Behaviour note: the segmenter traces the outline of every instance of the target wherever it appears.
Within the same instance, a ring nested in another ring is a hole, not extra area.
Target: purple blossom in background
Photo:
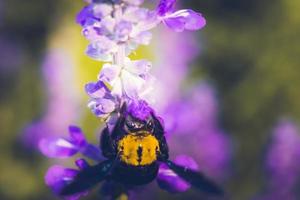
[[[41,139],[47,137],[52,137],[59,134],[63,133],[68,125],[76,119],[79,114],[78,108],[77,108],[79,99],[75,87],[73,83],[75,82],[70,74],[72,74],[74,65],[71,60],[70,56],[63,51],[56,49],[52,49],[46,56],[42,68],[43,75],[47,89],[48,100],[47,107],[45,113],[42,118],[38,121],[33,123],[26,128],[24,135],[24,139],[25,143],[29,146],[33,146],[37,147],[38,144]]]
[[[273,130],[271,142],[267,155],[266,164],[265,162],[268,173],[268,184],[266,194],[259,198],[263,200],[278,200],[282,199],[295,200],[297,199],[296,194],[299,179],[300,175],[300,135],[299,128],[292,121],[284,119],[280,121]]]
[[[231,146],[229,137],[218,127],[217,114],[217,102],[214,90],[206,83],[201,83],[200,85],[190,89],[190,92],[180,98],[175,102],[167,107],[162,117],[169,120],[169,126],[165,127],[168,132],[168,139],[169,145],[176,154],[181,152],[191,156],[199,163],[200,169],[206,172],[211,176],[222,180],[228,169],[228,165],[231,158]],[[190,144],[187,146],[179,145],[183,142]]]
[[[209,84],[203,81],[183,91],[183,86],[188,75],[190,65],[199,51],[198,45],[191,34],[185,32],[179,35],[168,30],[162,29],[159,36],[160,40],[165,41],[169,45],[163,45],[158,42],[158,47],[161,51],[155,65],[154,74],[158,82],[156,87],[155,94],[157,100],[152,105],[162,117],[165,121],[165,127],[168,137],[168,142],[170,147],[175,154],[184,153],[194,158],[200,165],[200,170],[203,170],[214,178],[223,180],[228,171],[229,163],[231,159],[231,144],[230,139],[218,126],[218,104],[216,92]],[[183,141],[189,144],[188,146],[181,145]],[[176,54],[181,56],[174,56]]]

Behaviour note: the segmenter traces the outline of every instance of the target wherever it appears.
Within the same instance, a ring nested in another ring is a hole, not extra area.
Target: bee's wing
[[[222,189],[215,183],[211,180],[206,177],[202,174],[193,170],[181,166],[176,164],[171,161],[167,160],[166,163],[172,171],[173,171],[180,177],[189,183],[193,186],[201,190],[202,191],[212,194],[219,195],[224,195],[224,193]]]
[[[71,195],[82,192],[89,189],[106,178],[111,169],[113,161],[109,160],[108,160],[97,164],[98,165],[88,167],[79,172],[72,182],[71,183],[67,185],[61,190],[60,195],[65,196]]]

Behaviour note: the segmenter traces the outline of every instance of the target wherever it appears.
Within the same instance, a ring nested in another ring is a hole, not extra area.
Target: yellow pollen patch
[[[152,135],[149,134],[145,135],[138,135],[128,134],[118,142],[118,150],[121,160],[126,163],[134,166],[147,165],[153,163],[157,158],[157,153],[159,150],[159,143],[157,139]]]

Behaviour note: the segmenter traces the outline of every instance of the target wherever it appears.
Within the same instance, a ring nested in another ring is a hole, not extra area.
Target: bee
[[[135,116],[132,112],[128,112],[126,104],[123,104],[117,121],[111,132],[107,125],[103,130],[101,135],[100,146],[102,153],[106,160],[94,166],[90,166],[84,169],[67,185],[61,190],[61,195],[66,196],[82,192],[94,186],[98,183],[105,180],[112,180],[122,184],[133,186],[148,184],[157,177],[160,163],[164,163],[181,178],[193,186],[205,192],[217,195],[222,195],[224,191],[212,181],[202,174],[183,166],[178,165],[169,160],[169,151],[163,126],[158,117],[152,111],[145,119],[141,119]]]

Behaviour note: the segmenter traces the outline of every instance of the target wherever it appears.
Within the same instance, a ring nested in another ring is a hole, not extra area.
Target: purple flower
[[[86,83],[85,89],[87,93],[91,98],[89,102],[88,106],[96,116],[105,118],[113,112],[114,112],[117,107],[118,103],[117,99],[112,96],[109,89],[108,88],[104,83],[103,81],[99,81],[97,82],[91,82],[87,84]]]
[[[47,53],[44,61],[42,67],[42,75],[46,86],[47,100],[47,104],[45,109],[45,113],[40,120],[29,125],[24,132],[24,142],[30,147],[38,147],[38,144],[41,139],[46,137],[59,137],[64,131],[71,121],[75,121],[78,117],[78,113],[79,95],[74,83],[76,82],[73,76],[74,69],[74,65],[73,61],[68,53],[64,51],[56,49],[52,49]]]
[[[271,144],[267,156],[266,163],[266,167],[269,173],[269,179],[268,190],[266,194],[262,199],[296,199],[294,191],[297,186],[299,180],[300,174],[300,139],[299,130],[297,126],[291,121],[285,119],[280,121],[274,129],[272,136]]]
[[[177,32],[181,32],[184,30],[198,30],[204,27],[206,23],[205,19],[201,14],[189,9],[180,10],[175,12],[173,10],[176,0],[161,0],[156,10],[161,19],[165,25],[166,25],[173,30]]]
[[[170,192],[183,192],[187,190],[191,187],[191,185],[185,181],[170,169],[168,167],[166,164],[161,164],[159,169],[159,173],[157,179],[158,184],[161,188]],[[193,170],[197,171],[199,167],[198,166],[196,162],[191,157],[184,155],[180,155],[175,158],[174,162],[177,164],[181,165]]]
[[[173,100],[173,104],[168,104],[164,111],[164,117],[169,119],[168,131],[176,132],[178,134],[196,133],[200,130],[205,130],[214,129],[216,126],[218,105],[217,104],[216,95],[214,90],[208,83],[202,82],[192,88],[184,95],[177,97],[179,99]],[[192,121],[195,123],[190,123]]]
[[[79,152],[88,157],[95,160],[100,160],[102,159],[102,155],[99,149],[93,145],[88,143],[85,138],[85,137],[82,132],[81,129],[75,126],[70,126],[69,129],[69,137],[68,139],[60,138],[44,138],[40,140],[39,144],[39,148],[42,153],[47,156],[53,158],[67,158],[79,153]]]
[[[50,187],[55,194],[59,195],[61,191],[65,186],[71,182],[78,173],[80,171],[73,169],[65,168],[61,166],[57,165],[53,165],[55,166],[50,167],[47,172],[45,176],[45,181],[46,185]],[[87,191],[83,191],[85,192],[80,193],[70,196],[65,197],[65,199],[72,200],[76,200],[80,198],[81,196],[85,196],[87,195]]]
[[[203,130],[199,129],[199,131],[195,133],[195,140],[190,144],[194,144],[191,149],[192,151],[191,155],[197,160],[201,167],[208,175],[217,179],[222,180],[226,177],[226,172],[228,172],[229,167],[229,163],[231,159],[232,150],[231,147],[231,142],[229,137],[224,133],[216,128],[209,130]]]

